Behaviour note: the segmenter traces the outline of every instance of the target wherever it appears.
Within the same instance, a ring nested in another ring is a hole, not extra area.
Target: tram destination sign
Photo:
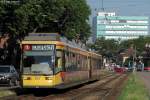
[[[32,45],[32,50],[37,51],[53,51],[55,49],[55,45]]]

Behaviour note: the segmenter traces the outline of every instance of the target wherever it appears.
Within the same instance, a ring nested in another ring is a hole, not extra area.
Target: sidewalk
[[[150,72],[137,72],[137,74],[141,80],[141,82],[142,80],[145,86],[148,90],[150,96]]]

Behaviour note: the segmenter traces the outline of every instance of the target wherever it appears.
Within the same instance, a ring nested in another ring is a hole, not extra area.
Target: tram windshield
[[[29,51],[24,51],[23,54],[23,61],[22,59],[23,65],[23,69],[22,69],[24,74],[47,74],[45,75],[53,74],[54,67],[55,63],[55,51],[53,50],[49,51],[51,50],[44,51],[46,50],[41,51],[43,50],[33,51],[35,50],[27,50]]]

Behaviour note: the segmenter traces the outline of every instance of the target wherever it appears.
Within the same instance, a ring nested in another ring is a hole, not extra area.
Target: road
[[[142,80],[149,91],[150,94],[150,72],[137,72],[137,73],[141,79],[141,82]]]

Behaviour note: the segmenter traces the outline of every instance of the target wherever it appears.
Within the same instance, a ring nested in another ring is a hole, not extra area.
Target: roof
[[[48,41],[46,40],[52,41],[56,41],[60,40],[60,35],[57,33],[28,33],[30,34],[23,39],[26,41]]]
[[[77,44],[75,40],[70,41],[66,38],[65,37],[61,37],[58,33],[29,33],[29,35],[24,38],[23,43],[27,43],[31,41],[35,43],[36,42],[37,43],[39,43],[35,41],[39,41],[43,42],[47,41],[47,43],[57,43],[57,41],[60,42],[65,43],[63,44],[67,45],[72,48],[77,48],[81,50],[82,51],[88,51],[85,49],[87,49],[85,45],[80,42],[78,43]],[[91,52],[93,55],[94,57],[95,53],[93,52]]]

